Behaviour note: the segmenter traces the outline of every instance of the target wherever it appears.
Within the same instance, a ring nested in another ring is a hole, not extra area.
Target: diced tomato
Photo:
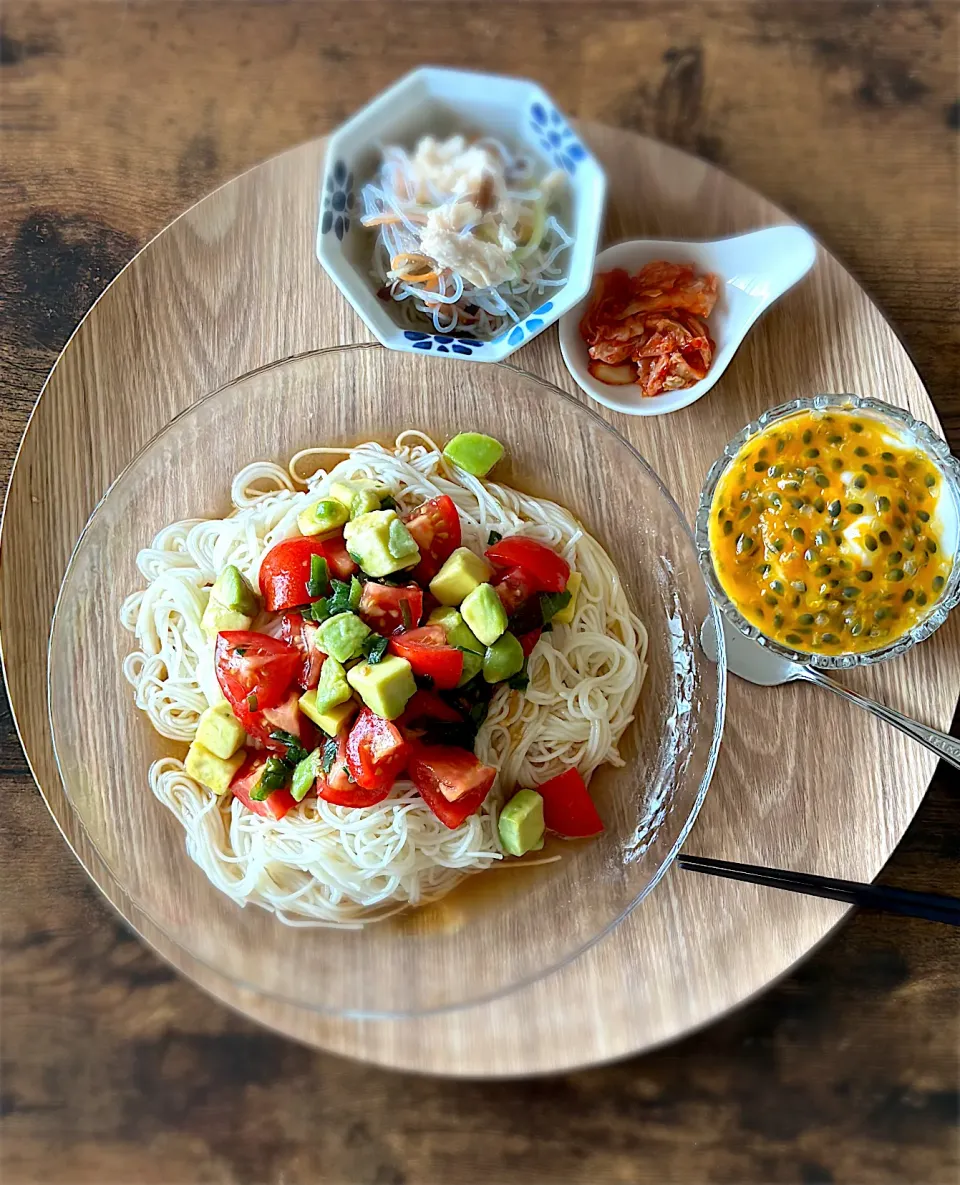
[[[304,620],[299,613],[286,612],[281,621],[281,639],[296,648],[301,655],[302,663],[297,679],[298,684],[305,690],[315,689],[318,684],[321,670],[325,655],[316,648],[315,641],[319,627],[316,622]]]
[[[345,582],[360,569],[355,561],[351,558],[346,548],[342,532],[317,541],[323,555],[327,562],[330,575]]]
[[[403,629],[410,629],[419,625],[423,610],[423,592],[416,584],[400,587],[388,586],[369,581],[364,586],[358,610],[359,617],[373,630],[387,637]],[[402,606],[406,604],[406,619]]]
[[[345,731],[338,736],[338,748],[336,756],[327,774],[321,774],[317,781],[318,797],[334,805],[355,808],[372,806],[383,800],[389,792],[390,786],[374,789],[365,789],[354,780],[350,769],[348,749],[348,735]]]
[[[391,638],[388,647],[390,652],[408,661],[415,675],[433,678],[435,686],[441,689],[451,689],[457,685],[463,670],[463,653],[458,649],[447,644],[446,632],[441,625],[435,624],[404,632]]]
[[[594,835],[603,831],[604,827],[584,781],[576,768],[571,768],[538,786],[537,790],[543,799],[544,820],[547,828],[567,837],[582,837]]]
[[[350,773],[359,787],[365,790],[381,790],[386,794],[405,767],[408,754],[408,744],[397,726],[364,707],[350,730],[347,740],[347,763]]]
[[[307,590],[307,583],[310,577],[311,560],[314,555],[325,556],[325,544],[316,539],[299,537],[278,543],[267,552],[260,565],[259,582],[266,609],[272,612],[279,612],[310,602],[311,598]]]
[[[269,733],[276,730],[287,732],[299,739],[304,748],[312,748],[316,735],[316,730],[312,723],[299,709],[300,688],[294,688],[282,703],[273,708],[265,709],[260,713],[265,723],[266,738],[263,742],[267,748],[284,751],[286,747],[270,739]]]
[[[428,746],[416,745],[408,761],[408,773],[427,805],[446,827],[454,829],[479,809],[490,790],[496,777],[496,769],[483,765],[469,750],[448,746]]]
[[[441,495],[424,503],[405,520],[407,528],[419,546],[421,558],[419,563],[412,573],[414,579],[421,585],[426,586],[433,578],[453,551],[461,545],[461,525],[456,505],[448,495]]]
[[[532,539],[521,536],[506,536],[485,551],[486,556],[496,568],[522,568],[532,579],[536,591],[560,593],[565,589],[570,575],[569,565],[552,549]]]
[[[408,726],[420,721],[432,721],[455,724],[463,722],[463,715],[433,692],[419,689],[410,699],[399,721],[401,725]]]
[[[508,617],[512,617],[520,611],[535,595],[534,581],[522,568],[515,568],[501,575],[494,587]],[[542,621],[538,603],[535,607],[537,619]]]
[[[540,638],[542,634],[542,629],[536,628],[518,637],[524,656],[529,657]]]
[[[224,694],[242,723],[240,712],[254,712],[280,703],[291,684],[300,665],[300,656],[295,648],[280,640],[255,631],[225,631],[218,635],[215,647],[215,662],[218,681]]]
[[[290,809],[297,805],[287,788],[272,792],[265,800],[260,801],[252,799],[251,794],[259,782],[266,759],[258,756],[250,755],[237,772],[230,786],[231,792],[247,809],[263,817],[276,820],[282,819]]]

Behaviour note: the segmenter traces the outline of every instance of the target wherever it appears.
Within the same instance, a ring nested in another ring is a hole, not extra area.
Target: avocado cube
[[[211,590],[211,596],[228,609],[241,613],[252,618],[260,611],[259,598],[235,565],[227,565],[219,575]]]
[[[346,674],[343,666],[336,658],[331,655],[324,660],[316,692],[316,704],[318,712],[324,713],[350,699],[352,695],[351,689],[346,679]]]
[[[473,432],[464,432],[455,436],[443,449],[443,455],[459,467],[474,476],[483,477],[497,464],[504,454],[504,447],[498,440],[485,434]]]
[[[362,654],[362,644],[371,632],[368,626],[358,617],[349,610],[329,618],[320,624],[316,636],[315,644],[318,649],[342,663]]]
[[[477,654],[482,655],[485,648],[465,623],[460,613],[457,609],[445,606],[433,610],[429,615],[428,624],[440,624],[445,630],[449,645]]]
[[[504,851],[515,856],[521,856],[530,851],[540,850],[543,846],[543,840],[545,828],[542,797],[534,790],[522,789],[516,793],[501,811],[498,822],[498,832]]]
[[[513,634],[508,631],[502,634],[486,651],[482,663],[484,679],[489,683],[497,683],[511,678],[522,670],[525,658],[521,644]]]
[[[234,777],[246,758],[246,751],[242,749],[227,759],[222,759],[200,744],[195,740],[190,746],[185,761],[185,770],[188,775],[204,785],[219,796],[227,791]]]
[[[429,586],[431,593],[445,606],[458,606],[479,585],[490,580],[494,570],[486,559],[477,555],[465,547],[459,547],[449,556]]]
[[[201,714],[195,738],[198,743],[216,756],[224,760],[230,759],[245,742],[246,733],[234,715],[229,704],[225,701],[217,705],[208,708]]]
[[[349,509],[349,519],[354,519],[366,513],[379,510],[382,497],[389,492],[387,487],[370,479],[340,480],[331,484],[330,497],[336,499]]]
[[[299,707],[303,713],[329,736],[334,737],[339,733],[357,710],[357,704],[352,698],[323,712],[318,709],[315,689],[307,692],[299,698]]]
[[[221,631],[248,630],[253,622],[251,617],[224,605],[211,594],[201,618],[201,628],[209,641],[213,642]]]
[[[477,585],[462,602],[460,609],[464,621],[480,642],[489,648],[501,635],[507,629],[508,619],[500,599],[492,585],[484,583]]]
[[[409,699],[413,696],[417,689],[410,664],[406,660],[393,655],[387,655],[379,663],[371,664],[365,662],[357,664],[347,672],[347,680],[371,711],[391,721],[401,715]]]
[[[398,518],[395,510],[367,512],[350,521],[344,528],[344,537],[348,552],[366,574],[372,577],[384,576],[416,564],[420,558],[419,549],[406,527]]]
[[[463,650],[463,667],[461,676],[457,684],[457,688],[463,686],[472,680],[481,670],[483,666],[483,659],[481,655],[468,650]]]
[[[582,575],[578,572],[571,572],[565,589],[571,594],[571,598],[567,605],[553,616],[552,622],[556,624],[572,624],[579,591],[582,581]]]
[[[350,516],[348,508],[336,499],[326,498],[307,506],[299,513],[297,521],[300,532],[305,536],[320,536],[336,531],[348,521]]]

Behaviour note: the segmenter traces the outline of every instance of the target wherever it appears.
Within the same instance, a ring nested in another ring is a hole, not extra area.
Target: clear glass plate
[[[491,998],[552,972],[601,938],[649,893],[677,853],[702,803],[713,771],[722,731],[726,664],[712,665],[697,646],[700,624],[713,608],[700,570],[693,538],[675,503],[644,459],[593,412],[566,393],[510,365],[465,366],[362,344],[316,352],[264,367],[209,395],[167,424],[111,486],[82,533],[63,583],[52,626],[48,667],[50,723],[60,772],[69,801],[115,879],[171,941],[236,984],[302,1007],[356,1017],[417,1015]],[[186,747],[158,736],[136,706],[120,665],[135,643],[117,617],[124,597],[145,584],[134,561],[160,528],[181,519],[221,516],[230,509],[230,478],[255,458],[285,462],[299,449],[317,443],[391,442],[401,430],[419,427],[441,441],[466,428],[495,434],[509,449],[498,479],[568,506],[607,548],[650,635],[649,667],[635,718],[620,744],[626,765],[598,770],[591,787],[607,828],[597,840],[561,845],[561,861],[529,869],[497,869],[469,878],[441,902],[356,931],[288,927],[257,907],[240,908],[214,888],[185,852],[183,828],[148,790],[147,767],[161,755],[183,756]]]

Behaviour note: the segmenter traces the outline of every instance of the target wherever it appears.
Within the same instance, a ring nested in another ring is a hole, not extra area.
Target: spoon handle
[[[922,744],[955,767],[960,769],[960,740],[908,717],[897,711],[852,691],[821,671],[804,666],[802,677],[867,710],[896,727]]]

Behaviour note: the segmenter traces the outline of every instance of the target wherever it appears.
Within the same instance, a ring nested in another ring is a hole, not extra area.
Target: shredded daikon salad
[[[363,225],[377,232],[371,275],[381,284],[380,297],[399,303],[403,319],[414,327],[428,321],[438,332],[464,331],[481,339],[489,339],[523,319],[566,282],[563,258],[573,241],[554,214],[567,185],[565,174],[557,169],[538,178],[530,158],[512,153],[501,141],[489,138],[469,142],[460,135],[441,141],[428,136],[420,140],[412,154],[398,146],[385,147],[378,176],[362,188]]]

